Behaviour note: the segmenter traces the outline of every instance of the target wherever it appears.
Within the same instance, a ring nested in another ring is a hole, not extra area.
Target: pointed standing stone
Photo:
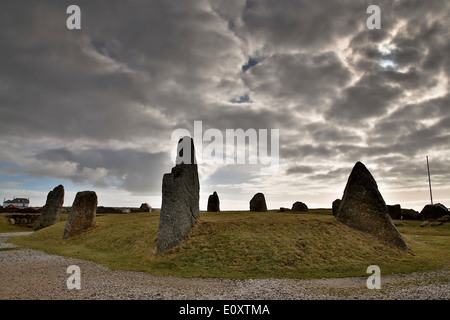
[[[69,213],[68,219],[66,225],[63,236],[63,240],[64,239],[80,234],[86,231],[95,227],[95,220],[96,216],[97,202],[98,202],[96,193],[93,191],[84,191],[82,192],[78,192]]]
[[[162,200],[157,245],[158,252],[162,253],[181,244],[184,241],[190,230],[195,224],[200,215],[199,206],[199,194],[200,188],[197,165],[195,159],[195,152],[193,140],[189,137],[184,137],[178,141],[178,153],[175,167],[173,167],[171,173],[164,174],[162,185]],[[187,153],[183,149],[190,148]]]
[[[220,203],[219,198],[216,192],[215,190],[213,194],[209,196],[208,200],[207,211],[210,212],[219,212],[220,210]]]
[[[389,216],[387,207],[384,200],[379,191],[375,180],[369,171],[361,162],[357,162],[349,176],[338,212],[336,216],[337,220],[345,224],[350,227],[371,235],[383,241],[406,250],[407,246],[402,237]]]
[[[42,209],[42,213],[41,214],[34,224],[34,232],[41,229],[52,225],[60,221],[61,211],[63,205],[65,192],[63,185],[59,185],[48,193],[46,203]]]

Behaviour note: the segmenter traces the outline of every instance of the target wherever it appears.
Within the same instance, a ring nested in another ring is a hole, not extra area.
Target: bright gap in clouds
[[[390,68],[394,69],[398,67],[398,63],[395,60],[395,51],[397,48],[393,45],[390,44],[386,45],[384,44],[380,46],[379,50],[382,56],[382,57],[379,62],[379,65],[383,68]]]

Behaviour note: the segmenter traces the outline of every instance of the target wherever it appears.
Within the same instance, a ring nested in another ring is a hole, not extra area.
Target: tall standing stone
[[[191,229],[195,224],[200,215],[199,206],[199,195],[200,187],[198,175],[198,168],[195,159],[195,150],[192,138],[188,137],[184,137],[178,141],[178,152],[176,162],[176,166],[172,168],[171,173],[164,174],[162,185],[162,200],[157,245],[157,249],[159,253],[163,253],[181,244],[185,239]]]
[[[210,212],[219,212],[220,210],[220,203],[219,198],[216,191],[214,191],[212,195],[209,196],[208,200],[207,211]]]
[[[76,197],[70,210],[63,236],[63,240],[64,239],[80,234],[90,229],[95,228],[96,212],[98,201],[96,193],[93,191],[83,191],[77,193]]]
[[[267,208],[265,197],[263,193],[258,193],[254,195],[250,202],[250,211],[253,212],[266,212],[268,211]]]
[[[60,221],[61,211],[64,202],[64,198],[65,192],[63,185],[59,185],[48,193],[46,203],[42,209],[42,213],[41,214],[34,224],[34,232],[41,229],[52,225]]]
[[[350,227],[371,235],[381,240],[406,250],[407,246],[402,237],[389,216],[387,207],[383,198],[378,189],[377,184],[370,172],[361,162],[357,162],[349,176],[338,212],[336,216],[337,220],[345,224]]]

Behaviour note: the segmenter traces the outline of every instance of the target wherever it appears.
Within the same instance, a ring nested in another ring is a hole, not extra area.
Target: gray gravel
[[[14,248],[18,246],[16,245],[11,243],[7,243],[3,242],[13,237],[20,236],[29,234],[32,232],[16,232],[12,233],[0,233],[0,249],[7,248]]]
[[[46,254],[40,251],[25,249],[15,249],[11,250],[0,250],[0,299],[7,300],[38,299],[53,300],[57,299],[98,300],[130,299],[135,300],[161,299],[194,300],[274,300],[369,299],[429,299],[450,300],[450,269],[437,270],[410,274],[382,275],[381,282],[383,287],[379,290],[369,290],[366,286],[366,277],[341,278],[308,280],[286,279],[261,279],[239,280],[223,279],[179,278],[163,276],[156,276],[141,272],[127,271],[113,271],[102,265],[87,261]],[[78,265],[81,271],[81,289],[68,290],[66,282],[69,276],[66,268],[71,265]],[[0,234],[0,242],[20,233],[13,234]]]

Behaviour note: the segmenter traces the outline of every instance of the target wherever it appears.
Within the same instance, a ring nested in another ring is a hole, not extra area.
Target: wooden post
[[[433,205],[432,191],[431,186],[430,172],[429,165],[428,156],[426,156],[427,160],[428,177],[429,182],[429,186],[430,194],[431,204]]]

